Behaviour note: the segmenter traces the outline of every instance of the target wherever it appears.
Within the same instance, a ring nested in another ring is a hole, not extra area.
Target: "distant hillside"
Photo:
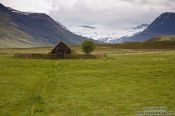
[[[129,42],[119,43],[107,45],[104,46],[106,46],[118,49],[175,49],[175,36],[164,36],[160,37],[156,37],[148,40],[144,42]]]
[[[150,38],[162,36],[168,36],[175,35],[175,13],[170,13],[169,12],[161,14],[157,19],[156,17],[156,21],[155,19],[152,24],[151,24],[142,32],[130,37],[124,37],[117,40],[116,39],[116,43],[127,42],[141,42],[149,40]]]
[[[162,36],[164,37],[158,37],[152,38],[149,40],[145,42],[174,42],[175,40],[175,36]]]
[[[88,39],[89,38],[82,37],[75,34],[66,29],[64,26],[54,21],[52,18],[45,14],[41,13],[32,13],[22,12],[6,7],[1,4],[0,5],[0,47],[35,47],[53,45],[60,41],[63,41],[68,44],[79,44]]]

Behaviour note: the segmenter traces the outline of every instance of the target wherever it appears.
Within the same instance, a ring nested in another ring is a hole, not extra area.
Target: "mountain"
[[[111,43],[122,43],[117,41],[119,41],[119,40],[123,38],[127,38],[135,35],[145,30],[149,25],[150,24],[142,24],[140,25],[130,29],[127,29],[123,31],[122,30],[118,32],[122,35],[117,38],[112,39],[108,42]]]
[[[5,5],[0,4],[0,47],[38,47],[42,46],[55,45],[58,41],[63,41],[68,44],[79,44],[88,39],[89,38],[82,37],[71,32],[67,29],[61,24],[54,21],[51,17],[46,14],[42,13],[34,13],[22,12],[3,6]]]
[[[148,27],[148,24],[143,24],[141,25],[140,25],[130,29],[112,30],[104,29],[91,26],[85,26],[87,25],[82,26],[78,26],[70,27],[69,29],[73,32],[79,35],[89,38],[93,38],[93,39],[109,43],[114,43],[118,38],[125,37],[129,37],[142,31]]]
[[[175,13],[167,12],[162,14],[152,22],[144,31],[137,34],[133,36],[129,37],[124,37],[119,39],[115,41],[116,43],[129,42],[141,42],[149,40],[151,38],[162,36],[168,36],[175,35]]]

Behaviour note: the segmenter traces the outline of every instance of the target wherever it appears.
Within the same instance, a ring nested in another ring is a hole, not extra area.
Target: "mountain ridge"
[[[85,40],[89,40],[89,38],[83,37],[82,37],[71,32],[67,29],[60,23],[58,23],[51,18],[51,17],[44,13],[35,13],[23,12],[7,7],[6,7],[2,4],[0,4],[0,20],[1,18],[0,27],[0,47],[37,47],[48,46],[52,46],[59,42],[59,41],[63,41],[68,44],[80,44]],[[94,41],[97,42],[99,41]]]

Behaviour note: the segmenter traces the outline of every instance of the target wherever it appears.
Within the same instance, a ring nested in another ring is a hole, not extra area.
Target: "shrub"
[[[87,40],[83,42],[82,45],[82,49],[84,53],[88,55],[95,49],[95,45],[93,41]]]

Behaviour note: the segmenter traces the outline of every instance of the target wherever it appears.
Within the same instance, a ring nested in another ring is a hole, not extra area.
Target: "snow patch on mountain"
[[[23,15],[29,15],[33,13],[23,12],[15,10],[12,10],[13,13],[15,13]]]
[[[143,24],[141,25],[140,25],[130,29],[112,30],[103,29],[91,26],[76,26],[68,28],[71,31],[76,34],[86,37],[101,41],[109,43],[113,43],[114,40],[124,37],[129,37],[134,35],[138,33],[143,31],[144,30],[148,27],[148,24]]]

